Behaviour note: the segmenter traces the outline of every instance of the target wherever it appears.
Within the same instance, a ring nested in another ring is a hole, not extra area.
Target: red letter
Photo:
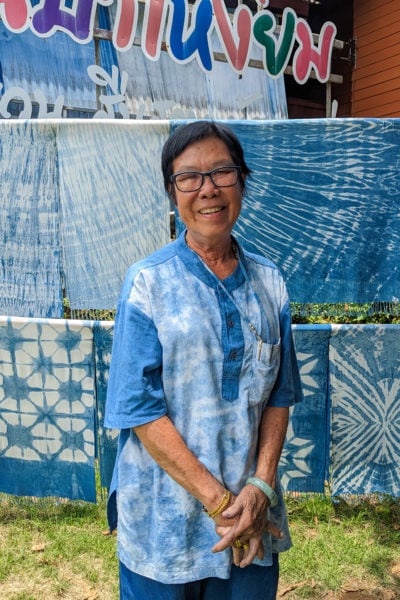
[[[142,41],[141,43],[144,54],[151,60],[158,60],[161,52],[161,44],[168,4],[165,0],[148,0],[145,4],[145,11],[142,30]]]
[[[329,79],[329,75],[333,43],[336,33],[336,26],[331,22],[326,22],[322,28],[317,49],[314,48],[312,35],[313,35],[306,21],[299,18],[296,27],[296,36],[300,46],[296,51],[293,60],[293,75],[297,83],[301,84],[305,82],[309,76],[313,66],[316,73],[317,78],[321,83],[325,83]]]
[[[245,67],[247,63],[250,51],[250,44],[252,28],[252,14],[249,8],[245,5],[238,6],[235,10],[233,25],[232,25],[224,3],[220,0],[213,0],[213,5],[217,26],[217,32],[228,59],[234,69],[240,73]]]
[[[0,0],[0,16],[7,28],[12,31],[20,32],[27,28],[29,23],[28,18],[28,0]]]
[[[115,21],[113,37],[113,43],[117,50],[122,51],[128,50],[133,44],[137,24],[138,12],[137,0],[119,0],[118,3]]]

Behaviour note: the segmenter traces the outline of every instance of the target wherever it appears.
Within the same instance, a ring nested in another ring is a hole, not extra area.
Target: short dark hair
[[[224,124],[205,120],[199,120],[182,125],[175,130],[166,141],[162,150],[161,163],[165,189],[173,198],[173,193],[170,194],[170,177],[172,174],[172,163],[188,146],[200,140],[208,138],[219,138],[225,143],[232,157],[233,164],[240,166],[242,175],[248,176],[251,172],[245,161],[243,149],[239,140],[235,133],[229,127]],[[244,179],[240,178],[241,186],[245,188],[245,183]]]

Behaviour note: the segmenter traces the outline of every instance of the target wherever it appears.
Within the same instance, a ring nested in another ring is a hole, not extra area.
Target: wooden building
[[[352,76],[352,95],[351,117],[400,117],[400,3],[396,0],[354,0],[354,18],[353,33],[356,44],[356,56],[355,65]]]
[[[323,22],[329,20],[334,22],[337,28],[337,39],[343,42],[342,48],[334,50],[332,61],[333,81],[328,86],[311,79],[306,85],[298,86],[288,74],[286,78],[286,84],[289,118],[307,118],[327,116],[327,100],[337,102],[337,117],[371,117],[375,118],[400,117],[400,3],[396,0],[271,0],[270,6],[290,6],[301,16],[301,9],[305,6],[305,17],[310,24],[314,32],[319,32]],[[335,83],[336,75],[342,76],[342,83]]]

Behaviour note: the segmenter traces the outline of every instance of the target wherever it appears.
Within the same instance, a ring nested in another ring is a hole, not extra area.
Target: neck
[[[230,275],[235,269],[237,265],[237,259],[233,248],[233,244],[230,236],[227,238],[214,244],[208,242],[203,243],[191,236],[189,231],[186,235],[186,243],[205,263],[215,274],[220,279],[224,279]]]

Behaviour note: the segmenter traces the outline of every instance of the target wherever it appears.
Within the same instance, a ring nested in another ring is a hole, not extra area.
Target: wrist
[[[204,506],[204,510],[210,518],[214,518],[221,514],[229,505],[231,501],[232,495],[229,490],[225,489],[221,497],[220,497],[218,505],[214,505],[214,507],[209,509]]]
[[[268,498],[271,508],[275,507],[278,503],[278,497],[274,489],[267,483],[262,479],[258,477],[254,476],[250,477],[246,480],[246,485],[252,485],[257,488],[264,493],[264,495]]]

